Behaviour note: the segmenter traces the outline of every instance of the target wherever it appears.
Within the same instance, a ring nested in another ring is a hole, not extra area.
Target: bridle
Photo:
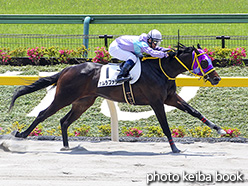
[[[210,67],[209,68],[208,70],[203,69],[202,64],[201,66],[201,61],[199,59],[200,56],[205,55],[206,55],[205,57],[211,61],[210,59],[207,55],[206,52],[204,52],[200,53],[199,51],[197,52],[193,51],[192,54],[193,61],[192,63],[191,70],[187,68],[181,60],[176,56],[175,57],[180,64],[189,72],[193,75],[197,77],[200,77],[201,80],[201,78],[205,81],[207,81],[209,78],[209,74],[214,71],[215,71],[215,68],[213,68],[212,63],[212,62],[209,64],[208,62],[208,67],[206,68]],[[201,72],[197,73],[195,71],[198,67],[200,71]]]
[[[199,57],[203,55],[206,55],[208,59],[210,59],[205,52],[200,53],[199,51],[197,52],[193,51],[192,54],[193,61],[192,64],[191,69],[190,69],[176,56],[173,57],[188,71],[188,72],[197,77],[203,78],[204,81],[207,81],[209,78],[209,74],[213,71],[215,70],[212,65],[212,64],[207,65],[210,66],[211,66],[209,70],[205,71],[202,67],[200,62]],[[167,80],[176,80],[176,78],[173,78],[168,75],[164,70],[162,66],[162,61],[160,57],[159,60],[159,66],[164,75],[169,79]],[[147,59],[159,59],[155,57],[145,57],[141,60],[143,61]],[[199,67],[200,73],[193,72]]]

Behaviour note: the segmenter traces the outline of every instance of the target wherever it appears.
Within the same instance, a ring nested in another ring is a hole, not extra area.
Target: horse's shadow
[[[79,145],[78,146],[70,149],[66,151],[61,151],[56,153],[63,154],[84,155],[97,155],[116,156],[163,156],[167,155],[180,156],[192,156],[205,157],[218,156],[222,156],[226,154],[222,152],[221,153],[217,152],[194,152],[186,150],[181,151],[180,153],[164,152],[157,153],[153,152],[147,152],[129,151],[94,151],[88,150],[85,148]]]
[[[202,157],[221,156],[225,156],[226,152],[197,152],[186,150],[184,150],[179,153],[172,153],[171,151],[167,152],[153,152],[133,151],[127,151],[123,150],[113,151],[90,150],[89,150],[84,147],[80,145],[77,146],[66,150],[66,151],[62,150],[58,151],[40,150],[32,150],[28,148],[28,146],[17,143],[23,141],[23,139],[19,139],[7,138],[9,139],[1,140],[0,143],[0,151],[5,152],[23,154],[30,153],[41,154],[46,153],[50,153],[74,155],[95,155],[116,156],[166,156],[170,155],[175,156],[195,156]]]
[[[131,151],[94,151],[88,150],[83,147],[78,146],[65,151],[63,151],[65,150],[52,152],[48,150],[21,150],[16,150],[18,149],[13,150],[6,147],[1,144],[0,145],[0,152],[2,149],[2,151],[10,153],[23,154],[43,154],[47,153],[58,154],[79,155],[96,155],[115,156],[166,156],[170,155],[175,156],[183,156],[188,157],[186,156],[205,157],[223,156],[226,154],[222,152],[191,152],[186,150],[179,153],[165,152],[156,153],[154,152]]]

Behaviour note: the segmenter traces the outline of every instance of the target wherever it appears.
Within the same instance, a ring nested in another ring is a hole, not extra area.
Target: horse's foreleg
[[[171,148],[173,153],[179,153],[180,151],[176,146],[172,138],[170,128],[169,128],[165,112],[163,103],[158,103],[150,106],[152,107],[159,122],[164,133],[167,137]]]
[[[61,119],[60,121],[62,133],[63,143],[64,148],[61,150],[65,150],[69,149],[68,136],[68,135],[67,131],[69,126],[75,121],[91,106],[92,106],[96,98],[97,97],[86,97],[88,98],[84,98],[77,101],[72,104],[72,108],[71,109],[66,116]]]
[[[177,108],[197,118],[203,122],[205,124],[211,128],[216,130],[220,135],[226,134],[226,132],[220,127],[216,125],[205,117],[202,114],[192,107],[186,102],[177,94],[173,94],[175,95],[168,97],[166,101],[165,100],[165,104],[176,107]]]

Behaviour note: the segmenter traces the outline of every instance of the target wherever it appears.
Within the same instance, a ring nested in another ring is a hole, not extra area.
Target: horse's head
[[[215,70],[213,66],[212,61],[205,51],[202,49],[201,48],[199,44],[198,43],[198,48],[197,50],[194,46],[192,47],[186,47],[182,45],[180,46],[183,48],[183,52],[179,52],[179,54],[182,53],[188,52],[192,54],[191,67],[188,69],[186,70],[192,70],[192,72],[195,76],[199,76],[203,78],[205,81],[209,81],[212,85],[217,85],[221,79]]]
[[[208,81],[213,85],[217,85],[221,79],[215,70],[213,66],[212,61],[205,51],[201,48],[199,44],[198,43],[198,48],[197,50],[194,46],[193,48],[194,50],[192,53],[192,60],[193,58],[192,67],[193,73],[199,76],[204,77],[202,78],[206,81]]]

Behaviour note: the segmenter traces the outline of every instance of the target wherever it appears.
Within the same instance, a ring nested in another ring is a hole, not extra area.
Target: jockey
[[[139,36],[124,35],[119,37],[112,42],[109,47],[109,51],[110,55],[120,60],[125,61],[124,65],[123,65],[119,74],[117,77],[116,82],[119,83],[132,80],[131,79],[130,75],[129,77],[129,72],[139,58],[143,57],[142,53],[146,53],[152,56],[152,57],[156,57],[161,58],[168,57],[167,51],[172,50],[168,48],[159,47],[160,44],[162,40],[162,36],[160,32],[158,30],[154,29],[147,34],[144,33]]]

